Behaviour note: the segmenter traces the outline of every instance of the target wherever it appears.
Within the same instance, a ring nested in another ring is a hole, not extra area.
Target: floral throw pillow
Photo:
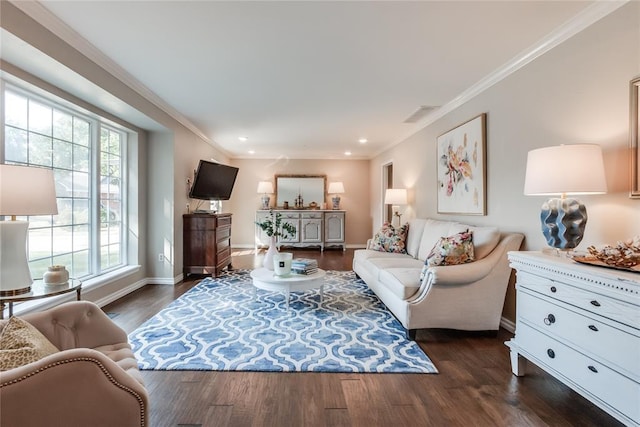
[[[28,364],[59,351],[40,331],[30,324],[20,318],[12,316],[7,323],[5,327],[0,333],[0,371],[4,371]]]
[[[385,222],[380,230],[375,235],[372,241],[370,249],[382,252],[399,253],[406,254],[406,239],[408,232],[408,223],[396,229],[392,224]]]
[[[447,237],[442,237],[434,246],[427,257],[420,276],[420,281],[423,280],[429,267],[436,266],[458,265],[475,261],[474,253],[473,235],[472,231],[467,230]]]

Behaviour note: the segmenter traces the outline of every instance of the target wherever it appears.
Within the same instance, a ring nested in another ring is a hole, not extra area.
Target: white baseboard
[[[512,333],[515,333],[515,323],[512,321],[503,317],[501,319],[500,326]]]
[[[93,302],[100,307],[102,307],[141,288],[147,284],[149,279],[142,279],[111,294]]]

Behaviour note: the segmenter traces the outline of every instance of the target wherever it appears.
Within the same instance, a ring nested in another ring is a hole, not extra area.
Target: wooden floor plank
[[[396,427],[403,426],[605,426],[622,426],[616,420],[546,373],[532,365],[527,376],[518,378],[511,374],[508,348],[503,343],[513,335],[503,329],[494,334],[441,330],[419,330],[417,337],[418,343],[440,371],[437,375],[413,374],[372,374],[143,371],[142,375],[151,397],[150,425],[154,427],[173,427],[183,424],[237,427],[254,426],[303,427],[330,426]],[[105,311],[111,313],[115,322],[129,333],[196,284],[202,277],[190,277],[176,286],[148,285],[104,307]],[[353,250],[308,250],[289,250],[297,256],[317,259],[321,268],[329,270],[351,270]],[[232,260],[234,268],[250,269],[261,265],[263,254],[248,250],[234,250]]]

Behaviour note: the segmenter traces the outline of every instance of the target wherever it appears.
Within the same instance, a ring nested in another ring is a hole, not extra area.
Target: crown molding
[[[371,157],[373,158],[404,141],[459,107],[468,102],[494,85],[517,71],[536,59],[626,4],[631,0],[598,0],[580,12],[533,45],[521,52],[509,61],[464,91],[458,96],[439,108],[431,112],[415,125],[412,130],[408,132]]]
[[[229,153],[209,138],[193,123],[115,62],[108,57],[77,32],[61,20],[38,1],[20,1],[8,0],[15,6],[65,42],[102,68],[151,103],[205,141],[229,157]]]

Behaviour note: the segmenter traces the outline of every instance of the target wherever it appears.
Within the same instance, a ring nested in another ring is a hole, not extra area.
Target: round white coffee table
[[[273,271],[265,268],[259,268],[251,271],[250,275],[253,280],[253,284],[256,290],[260,289],[272,291],[285,291],[286,295],[287,310],[289,307],[290,291],[301,291],[320,288],[320,301],[322,304],[323,298],[324,278],[327,272],[321,269],[314,273],[309,275],[303,275],[293,274],[281,277],[275,275]]]

